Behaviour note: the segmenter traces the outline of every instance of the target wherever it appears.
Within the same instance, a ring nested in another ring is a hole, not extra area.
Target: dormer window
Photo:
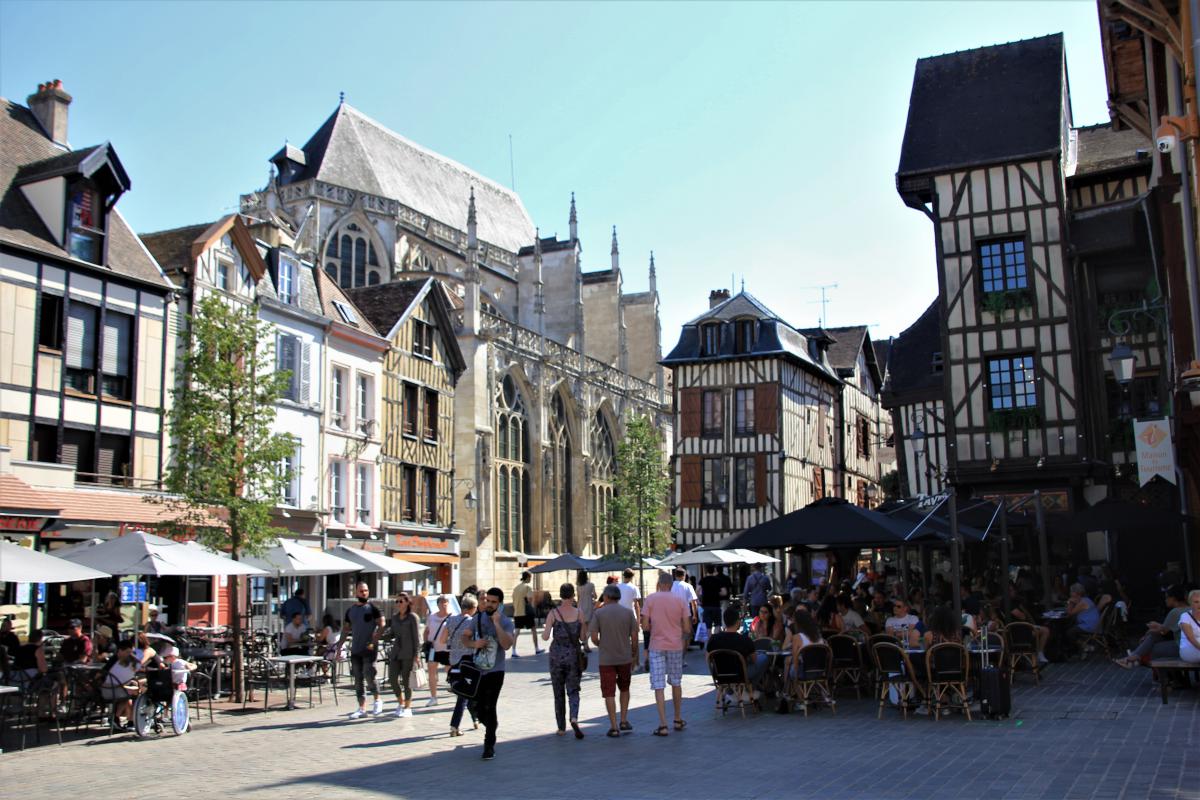
[[[278,297],[281,302],[291,305],[296,303],[298,270],[296,262],[292,258],[281,255],[278,264]]]
[[[701,356],[715,356],[720,354],[720,323],[706,323],[701,328]]]
[[[68,192],[68,249],[73,257],[90,263],[99,264],[102,260],[104,236],[104,202],[98,191],[88,182],[80,181],[70,185]]]
[[[756,320],[750,319],[740,319],[735,322],[735,351],[740,354],[750,353],[754,347],[756,324]]]

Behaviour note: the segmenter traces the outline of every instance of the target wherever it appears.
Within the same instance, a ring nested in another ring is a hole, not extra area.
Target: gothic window
[[[570,471],[572,449],[565,405],[561,393],[555,393],[551,403],[549,426],[548,476],[550,503],[549,528],[551,550],[558,553],[569,552],[571,548],[571,499],[572,491]]]
[[[594,553],[610,553],[614,548],[614,543],[607,530],[611,514],[611,505],[614,494],[615,450],[611,430],[604,416],[598,410],[594,416],[589,435],[591,454],[591,476],[589,490],[591,502],[591,541]]]
[[[376,249],[367,232],[355,223],[348,223],[337,232],[329,237],[324,260],[324,268],[328,276],[341,286],[347,288],[380,284],[382,272]]]
[[[523,400],[511,376],[506,375],[500,385],[496,398],[496,487],[494,500],[496,527],[499,537],[498,548],[503,551],[517,551],[526,552],[530,551],[528,501],[529,485],[528,417]]]

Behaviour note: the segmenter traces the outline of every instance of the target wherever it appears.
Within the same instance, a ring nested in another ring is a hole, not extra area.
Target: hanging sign
[[[1135,420],[1133,424],[1139,475],[1139,484],[1143,486],[1155,477],[1160,476],[1172,484],[1176,484],[1175,464],[1169,418],[1163,418],[1144,420]]]

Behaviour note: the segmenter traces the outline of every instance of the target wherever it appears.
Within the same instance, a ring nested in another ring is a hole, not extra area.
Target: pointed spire
[[[477,246],[477,223],[475,199],[473,185],[470,190],[467,223],[468,248],[474,250]]]
[[[343,91],[339,91],[339,105],[343,105],[345,102],[345,92]]]
[[[569,230],[570,240],[574,241],[578,239],[577,222],[577,216],[575,198],[574,192],[571,192],[571,196],[569,218]]]
[[[650,253],[649,266],[649,290],[651,294],[656,293],[656,270],[654,253],[651,249]]]
[[[612,262],[612,269],[615,271],[619,269],[619,251],[616,226],[614,224],[612,232],[611,258]]]
[[[542,261],[542,252],[541,245],[540,228],[535,228],[534,257],[534,263],[539,267],[538,274],[538,279],[540,282],[540,268]]]

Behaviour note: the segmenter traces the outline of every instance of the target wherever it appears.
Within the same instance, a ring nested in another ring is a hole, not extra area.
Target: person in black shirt
[[[702,618],[711,633],[717,629],[721,620],[721,610],[723,602],[728,600],[733,587],[728,575],[718,572],[716,565],[708,565],[705,570],[706,576],[700,580]]]
[[[730,650],[741,653],[745,659],[747,668],[747,678],[752,685],[758,686],[766,670],[769,658],[766,653],[757,651],[752,640],[740,632],[741,618],[740,610],[733,608],[726,608],[723,615],[724,630],[710,635],[707,645],[707,651]]]

